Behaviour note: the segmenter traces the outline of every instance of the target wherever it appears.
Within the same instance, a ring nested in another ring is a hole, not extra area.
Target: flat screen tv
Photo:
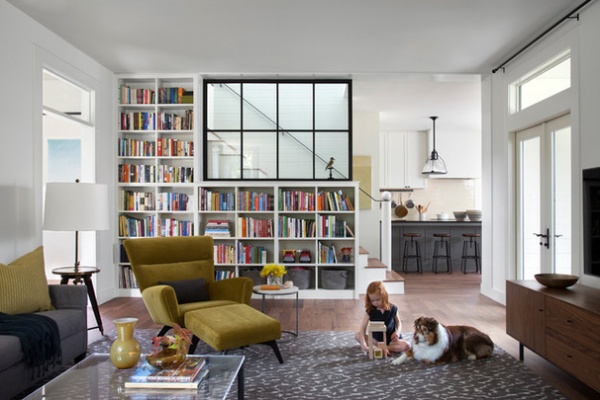
[[[588,275],[600,276],[600,167],[583,170],[583,210],[584,264],[584,273]]]

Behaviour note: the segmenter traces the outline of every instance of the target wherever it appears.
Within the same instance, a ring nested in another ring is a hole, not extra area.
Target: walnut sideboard
[[[566,289],[549,289],[535,281],[507,281],[506,294],[506,333],[520,342],[519,354],[522,362],[524,357],[524,346],[531,350],[596,390],[600,392],[600,290],[582,285],[576,285]]]

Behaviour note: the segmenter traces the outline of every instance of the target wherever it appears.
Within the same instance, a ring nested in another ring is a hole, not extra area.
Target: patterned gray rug
[[[352,332],[336,332],[310,331],[300,333],[298,339],[285,333],[279,344],[285,363],[280,365],[270,347],[258,345],[230,352],[230,354],[242,354],[246,356],[245,373],[245,393],[247,399],[256,400],[279,398],[316,400],[321,399],[484,399],[565,399],[559,391],[548,385],[526,367],[497,346],[492,358],[475,361],[466,361],[445,365],[428,365],[412,361],[399,366],[391,365],[389,360],[369,360],[367,356],[362,354],[354,341]],[[117,334],[113,331],[99,341],[90,344],[88,353],[108,351]],[[135,334],[144,352],[151,352],[151,338],[157,331],[137,330]],[[196,354],[216,354],[213,350],[200,342]],[[235,385],[227,399],[237,399]]]

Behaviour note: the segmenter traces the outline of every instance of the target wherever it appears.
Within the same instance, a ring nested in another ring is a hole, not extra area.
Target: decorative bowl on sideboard
[[[574,275],[563,274],[547,273],[535,274],[535,279],[541,284],[549,288],[565,288],[569,287],[573,285],[577,282],[579,278]]]

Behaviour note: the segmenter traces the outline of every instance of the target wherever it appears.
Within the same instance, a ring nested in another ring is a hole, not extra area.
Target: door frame
[[[541,194],[540,203],[541,222],[546,228],[540,227],[546,234],[545,229],[549,227],[550,237],[546,239],[552,252],[540,252],[541,263],[539,272],[544,273],[555,272],[556,229],[554,192],[555,176],[553,168],[554,142],[553,132],[570,127],[571,155],[571,190],[575,187],[575,173],[578,169],[573,156],[573,149],[576,142],[573,133],[571,114],[567,113],[552,118],[535,125],[513,132],[515,209],[515,233],[514,238],[516,275],[516,279],[524,279],[523,253],[524,249],[523,242],[528,235],[534,232],[525,232],[522,217],[522,201],[520,180],[521,162],[519,145],[523,141],[517,136],[524,135],[526,140],[529,137],[540,137],[541,141],[540,148],[540,190]],[[574,218],[576,214],[575,209],[580,210],[572,201],[571,214],[571,272],[575,267],[574,260],[578,258],[575,253],[579,250],[576,246],[576,230],[579,226]]]

